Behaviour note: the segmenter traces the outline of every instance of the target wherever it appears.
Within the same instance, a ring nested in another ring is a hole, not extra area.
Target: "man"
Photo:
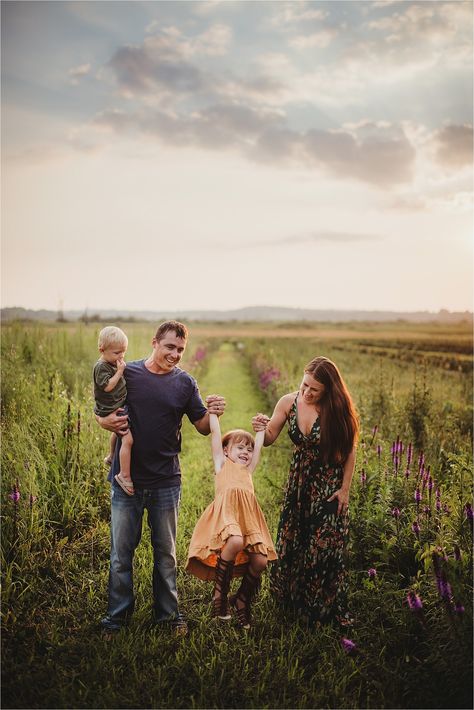
[[[225,398],[213,394],[207,398],[205,407],[194,378],[177,366],[186,348],[188,333],[184,325],[176,321],[166,321],[160,325],[152,341],[153,351],[147,359],[134,361],[127,364],[124,374],[127,386],[128,415],[134,439],[131,460],[131,477],[135,488],[127,492],[114,478],[120,469],[119,453],[120,445],[116,447],[109,478],[112,484],[111,499],[111,550],[108,595],[108,613],[101,623],[108,632],[118,631],[133,613],[134,601],[132,568],[134,552],[140,540],[144,510],[147,509],[154,556],[153,577],[153,616],[155,623],[167,622],[179,632],[186,633],[186,623],[178,611],[175,546],[177,521],[181,489],[181,474],[179,460],[182,418],[186,414],[199,433],[205,435],[210,434],[209,413],[222,414],[225,407]],[[114,413],[104,417],[96,417],[101,427],[114,432],[120,437],[127,425],[127,414]]]

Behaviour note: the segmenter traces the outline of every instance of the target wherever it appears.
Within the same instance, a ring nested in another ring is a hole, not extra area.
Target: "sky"
[[[399,2],[391,0],[288,2],[281,1],[53,2],[1,2],[2,46],[2,307],[151,310],[228,309],[259,305],[329,309],[462,311],[473,309],[473,148],[472,144],[473,72],[472,2],[456,1]]]

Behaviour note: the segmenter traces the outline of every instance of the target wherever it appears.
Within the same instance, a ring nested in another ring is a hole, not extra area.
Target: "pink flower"
[[[372,579],[376,577],[377,576],[377,572],[375,568],[369,568],[367,571],[367,573],[370,579]]]
[[[351,640],[347,638],[343,637],[341,639],[341,644],[345,652],[350,655],[356,652],[357,648],[357,645]]]

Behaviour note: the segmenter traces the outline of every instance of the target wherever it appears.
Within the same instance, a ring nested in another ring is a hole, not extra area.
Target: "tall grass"
[[[468,375],[427,363],[405,362],[358,349],[350,343],[287,339],[229,338],[222,348],[221,338],[191,338],[184,365],[198,377],[202,393],[221,392],[229,402],[221,428],[248,427],[255,411],[269,411],[280,394],[297,388],[304,364],[316,354],[326,354],[337,362],[355,398],[362,420],[362,435],[351,499],[350,604],[356,623],[349,636],[357,648],[348,654],[335,627],[310,630],[282,614],[270,598],[266,577],[256,606],[254,630],[246,636],[232,625],[221,627],[209,621],[210,586],[187,575],[183,567],[193,525],[214,494],[209,440],[185,423],[183,438],[183,496],[178,535],[178,583],[181,607],[189,620],[190,634],[179,640],[150,627],[151,593],[151,553],[146,526],[135,559],[137,608],[130,628],[109,643],[102,638],[98,623],[105,609],[109,543],[109,496],[102,462],[109,436],[96,425],[92,412],[91,369],[96,358],[97,325],[17,327],[5,327],[2,342],[3,389],[2,440],[3,707],[57,708],[218,707],[471,707],[472,521],[467,507],[472,491],[471,424],[467,415],[472,398]],[[256,491],[270,528],[275,535],[291,451],[290,442],[283,432],[276,444],[265,450],[255,476]],[[152,335],[149,325],[124,326],[131,340],[127,360],[147,355]]]

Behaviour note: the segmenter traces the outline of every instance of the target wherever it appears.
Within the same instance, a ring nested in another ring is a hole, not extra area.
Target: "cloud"
[[[446,125],[433,136],[436,154],[436,158],[439,164],[446,168],[457,169],[473,165],[473,129],[472,125]]]
[[[306,33],[292,37],[289,41],[289,46],[295,49],[319,48],[322,49],[327,47],[338,34],[337,30],[331,29],[323,29],[314,33]]]
[[[287,2],[285,3],[278,3],[279,9],[277,13],[272,17],[270,21],[273,26],[287,28],[289,24],[306,23],[309,21],[320,21],[325,19],[329,14],[324,8],[316,8],[313,3],[303,2]]]
[[[87,63],[86,64],[82,64],[69,70],[68,74],[70,78],[70,82],[72,85],[76,85],[79,83],[79,79],[87,75],[91,72],[91,64]]]
[[[284,237],[278,237],[267,239],[254,240],[250,242],[246,242],[230,243],[226,245],[211,243],[206,246],[213,247],[218,246],[227,250],[242,250],[260,247],[283,248],[289,246],[294,247],[300,245],[307,245],[325,243],[336,245],[337,244],[351,244],[370,241],[380,241],[384,239],[383,235],[370,233],[345,232],[329,231],[315,231],[307,233],[289,235]]]

